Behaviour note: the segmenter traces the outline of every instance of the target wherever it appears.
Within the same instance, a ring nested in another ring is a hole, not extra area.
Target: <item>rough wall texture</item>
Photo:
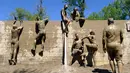
[[[18,57],[18,63],[21,64],[36,64],[46,62],[51,60],[56,61],[62,62],[62,44],[63,46],[62,38],[62,34],[61,30],[60,23],[59,21],[50,21],[47,26],[46,29],[47,37],[45,45],[44,55],[45,56],[41,57],[38,55],[37,55],[34,57],[33,58],[30,52],[31,49],[36,35],[34,31],[35,31],[34,26],[35,26],[35,22],[33,21],[24,21],[24,23],[22,24],[24,27],[22,34],[20,38],[20,51]],[[102,36],[102,31],[105,26],[107,26],[107,22],[106,20],[102,21],[98,20],[95,21],[91,20],[86,20],[86,21],[83,27],[81,29],[78,24],[79,23],[73,22],[69,27],[69,37],[67,39],[67,60],[69,64],[71,58],[70,49],[72,45],[73,38],[73,34],[76,32],[80,34],[80,38],[88,34],[88,30],[91,29],[95,31],[96,35],[96,40],[99,45],[99,49],[96,56],[97,65],[99,65],[108,64],[107,55],[106,53],[104,56],[102,49],[102,40],[101,42]],[[0,21],[0,53],[0,63],[1,65],[5,65],[9,63],[8,62],[10,51],[10,34],[12,26],[13,21]],[[129,61],[128,59],[130,55],[128,54],[130,53],[129,46],[130,48],[129,44],[130,44],[128,40],[130,40],[130,36],[128,32],[125,31],[125,28],[124,23],[127,21],[115,21],[115,23],[121,27],[123,30],[124,28],[124,38],[125,36],[124,43],[124,53],[125,53],[123,58],[123,62],[128,63]],[[41,50],[41,46],[39,45],[37,49],[37,53]],[[20,24],[18,23],[17,23],[18,25]],[[87,43],[87,40],[86,41]]]

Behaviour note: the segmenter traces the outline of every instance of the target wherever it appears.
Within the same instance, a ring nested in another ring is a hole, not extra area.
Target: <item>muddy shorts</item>
[[[39,45],[37,44],[42,44],[42,42],[45,42],[46,38],[46,34],[47,33],[39,32],[36,37],[36,44]]]
[[[116,46],[118,47],[107,47],[107,51],[109,56],[109,60],[114,60],[114,58],[117,62],[118,61],[122,60],[122,53],[121,46]]]
[[[81,55],[82,54],[81,50],[77,49],[73,49],[72,54],[73,55]]]

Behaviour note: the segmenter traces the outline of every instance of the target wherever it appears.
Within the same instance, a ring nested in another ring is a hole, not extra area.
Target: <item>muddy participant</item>
[[[11,58],[10,56],[11,60],[10,58],[9,63],[11,65],[16,65],[17,61],[17,57],[19,50],[19,39],[22,32],[23,28],[22,26],[17,27],[17,25],[15,24],[13,24],[13,27],[11,31]]]
[[[74,19],[76,22],[79,21],[80,17],[80,14],[77,8],[75,7],[71,13],[71,17],[73,21]]]
[[[115,26],[113,18],[109,18],[108,21],[108,26],[104,29],[103,34],[103,49],[106,54],[106,50],[108,52],[109,58],[109,62],[113,73],[117,73],[116,70],[116,65],[114,61],[115,60],[117,64],[118,72],[118,73],[122,73],[122,50],[121,45],[123,41],[123,33],[121,29],[116,25]]]
[[[68,7],[68,5],[64,5],[64,7],[61,11],[61,20],[62,18],[61,25],[63,33],[66,33],[67,38],[68,36],[68,31],[69,33],[68,26],[70,22],[69,18],[67,16],[67,11],[66,11]],[[63,29],[64,26],[65,29]]]
[[[86,37],[88,39],[90,43],[87,43],[83,44],[87,47],[88,53],[88,59],[87,57],[88,61],[88,66],[94,66],[95,67],[96,66],[96,62],[95,58],[97,50],[98,50],[98,46],[96,42],[95,36],[95,32],[91,30],[90,29],[89,35],[88,35],[82,39],[83,41]],[[86,59],[86,53],[84,56],[84,62]],[[91,61],[89,65],[89,59]],[[84,63],[86,63],[85,61]],[[85,64],[85,66],[86,66],[86,65]]]
[[[48,19],[46,19],[42,21],[41,22],[39,17],[37,17],[37,19],[35,20],[37,20],[35,24],[35,31],[37,35],[36,36],[33,47],[31,50],[31,52],[33,55],[34,57],[35,55],[36,50],[35,52],[37,45],[41,44],[41,47],[42,49],[39,53],[40,56],[43,56],[44,46],[45,41],[46,39],[45,26],[47,25],[48,21]]]
[[[72,65],[75,61],[79,61],[78,62],[81,66],[83,64],[82,60],[82,56],[81,55],[83,52],[83,42],[82,42],[80,38],[79,40],[79,37],[77,33],[76,32],[75,36],[71,50],[71,54],[73,58],[72,59],[71,63],[69,64]]]

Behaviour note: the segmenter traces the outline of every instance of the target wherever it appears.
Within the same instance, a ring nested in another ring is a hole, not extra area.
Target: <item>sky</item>
[[[1,0],[0,5],[0,20],[9,20],[10,18],[10,13],[16,10],[14,9],[16,8],[23,8],[33,13],[37,12],[36,11],[36,7],[39,3],[39,0]],[[64,4],[63,2],[62,4],[62,0],[43,0],[43,7],[47,8],[46,9],[46,12],[50,19],[51,20],[61,20],[60,14],[60,10],[63,8]],[[98,12],[104,7],[113,2],[115,1],[113,0],[86,0],[87,8],[85,11],[85,17],[86,17],[93,12]]]

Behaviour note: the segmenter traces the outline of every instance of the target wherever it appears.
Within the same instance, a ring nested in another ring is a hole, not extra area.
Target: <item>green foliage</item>
[[[99,12],[95,14],[95,12],[94,12],[88,16],[88,19],[101,19],[105,20],[111,17],[115,19],[116,20],[118,20],[125,19],[128,14],[128,13],[130,10],[128,10],[126,6],[129,6],[130,6],[130,3],[127,4],[129,5],[125,4],[126,2],[126,0],[115,0],[115,1],[107,6],[106,6]],[[129,0],[128,1],[130,2]],[[128,8],[130,9],[129,7]]]
[[[98,15],[102,13],[99,13],[93,12],[93,13],[89,15],[88,19],[93,20],[101,20],[104,19],[100,16],[102,15]]]
[[[32,21],[30,20],[35,20],[38,15],[40,18],[41,19],[43,19],[49,16],[46,15],[45,8],[42,7],[42,0],[40,0],[40,4],[37,6],[37,10],[35,14],[33,14],[30,12],[22,8],[16,8],[14,13],[13,11],[10,15],[13,17],[15,16],[19,19],[17,20],[27,20]]]
[[[121,19],[122,13],[123,13],[121,7],[120,8],[120,3],[117,1],[112,4],[107,5],[109,6],[103,8],[102,10],[103,16],[104,14],[103,19],[107,19],[111,17],[115,19],[119,19],[117,20]]]
[[[16,8],[15,12],[13,12],[12,11],[11,16],[17,16],[18,20],[23,20],[25,16],[26,12],[26,10],[22,8]]]
[[[28,11],[22,8],[17,8],[16,8],[14,13],[13,11],[10,15],[13,17],[16,16],[18,20],[35,20],[34,16],[36,16],[32,14]]]
[[[130,0],[124,0],[124,8],[123,8],[126,14],[130,17]]]
[[[43,0],[39,0],[40,2],[38,6],[37,4],[37,11],[36,15],[37,15],[41,18],[39,19],[43,19],[49,16],[46,15],[46,13],[45,8],[43,6],[42,8]]]
[[[78,7],[80,9],[80,13],[81,17],[84,17],[84,13],[86,6],[87,8],[85,1],[86,0],[63,0],[63,3],[65,3],[69,5],[68,12],[70,15],[71,11],[75,8],[73,7]]]

